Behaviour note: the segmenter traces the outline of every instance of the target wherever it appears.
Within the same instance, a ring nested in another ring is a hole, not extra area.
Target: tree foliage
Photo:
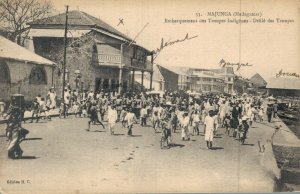
[[[53,6],[50,0],[0,0],[0,26],[10,29],[11,32],[8,38],[14,41],[17,41],[18,44],[21,44],[21,36],[27,36],[26,32],[28,32],[28,28],[27,23],[30,22],[47,17],[48,17],[50,12],[53,8]]]

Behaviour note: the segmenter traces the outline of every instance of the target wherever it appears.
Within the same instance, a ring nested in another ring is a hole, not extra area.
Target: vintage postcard
[[[22,193],[122,193],[265,192],[300,191],[300,49],[300,0],[84,0],[0,0],[0,194]]]

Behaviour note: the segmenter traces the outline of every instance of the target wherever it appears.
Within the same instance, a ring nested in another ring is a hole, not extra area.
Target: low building
[[[276,78],[271,78],[268,83],[266,87],[268,92],[268,95],[279,96],[300,96],[300,79],[298,78],[291,78],[283,77],[280,77]]]
[[[32,100],[39,94],[45,96],[54,82],[54,73],[55,63],[36,54],[1,36],[0,37],[0,98],[5,100],[9,100],[11,95],[15,93],[20,93],[24,95],[26,100]]]
[[[68,13],[68,37],[66,65],[66,77],[65,82],[69,84],[72,89],[76,89],[83,90],[92,89],[97,91],[101,90],[113,92],[120,92],[127,91],[133,88],[135,72],[140,71],[142,74],[147,73],[152,77],[153,69],[153,64],[146,61],[152,61],[153,53],[145,48],[137,45],[135,41],[120,32],[108,24],[101,20],[81,11],[73,10]],[[28,48],[33,49],[37,53],[56,62],[60,68],[56,71],[56,87],[61,88],[63,82],[62,73],[64,43],[65,13],[61,14],[29,23],[30,27],[29,37],[31,41],[27,42]]]
[[[140,84],[142,84],[139,86],[142,86],[141,90],[146,89],[150,89],[156,91],[163,91],[164,89],[164,78],[159,69],[157,65],[155,63],[153,66],[153,73],[152,82],[152,86],[150,86],[151,84],[151,75],[149,74],[145,74],[143,78],[142,76],[144,75],[140,72],[137,72],[135,76],[135,81]]]

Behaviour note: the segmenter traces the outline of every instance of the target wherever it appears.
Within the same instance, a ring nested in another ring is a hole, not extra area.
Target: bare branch
[[[14,40],[19,36],[27,36],[25,32],[25,34],[23,34],[27,29],[27,23],[34,21],[38,19],[41,19],[48,16],[50,12],[53,8],[51,1],[49,0],[42,1],[38,0],[1,0],[0,3],[0,26],[6,27],[12,30],[12,35],[11,39]]]

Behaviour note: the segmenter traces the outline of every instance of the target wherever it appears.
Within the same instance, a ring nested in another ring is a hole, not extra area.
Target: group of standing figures
[[[217,135],[218,128],[223,127],[227,135],[236,138],[238,137],[241,143],[244,144],[250,127],[253,121],[262,121],[264,110],[261,98],[249,96],[235,96],[209,95],[197,97],[168,93],[163,96],[155,95],[148,95],[144,93],[128,93],[123,95],[111,96],[101,93],[95,95],[92,91],[87,94],[85,99],[80,99],[74,100],[68,108],[73,108],[76,117],[89,117],[87,132],[90,131],[91,124],[99,124],[104,128],[104,114],[107,118],[107,126],[111,134],[114,135],[115,126],[117,122],[121,122],[123,128],[128,127],[127,136],[133,136],[133,126],[140,121],[141,127],[148,126],[147,122],[151,123],[155,134],[161,130],[161,138],[160,142],[162,148],[172,146],[172,134],[177,132],[178,128],[181,132],[181,141],[189,141],[191,136],[198,135],[202,132],[208,149],[213,149],[213,137]],[[9,140],[8,155],[11,158],[17,158],[22,156],[22,149],[19,147],[21,142],[29,132],[21,127],[21,123],[23,119],[24,110],[20,104],[20,100],[13,96],[11,104],[6,114],[7,119],[7,136]],[[266,113],[269,115],[269,108]],[[52,88],[50,93],[53,93]],[[65,106],[67,104],[61,103]]]
[[[138,123],[140,119],[140,126],[147,126],[147,122],[151,122],[155,134],[161,129],[161,147],[170,146],[172,140],[171,135],[179,129],[181,130],[181,141],[189,141],[192,135],[199,135],[200,131],[204,133],[205,140],[207,144],[207,148],[211,149],[214,136],[216,135],[219,127],[225,127],[227,136],[231,134],[235,139],[237,136],[243,145],[246,139],[249,128],[254,120],[262,121],[264,110],[262,106],[262,99],[248,96],[238,97],[234,96],[228,97],[221,95],[216,95],[204,96],[197,98],[189,96],[177,96],[171,93],[161,96],[153,96],[142,94],[127,96],[118,96],[114,98],[110,98],[103,96],[99,98],[91,98],[86,101],[89,105],[85,106],[90,119],[88,123],[89,129],[91,123],[97,124],[98,122],[104,129],[105,127],[102,122],[104,118],[100,115],[104,111],[107,115],[108,126],[113,136],[116,122],[121,122],[124,128],[127,124],[128,131],[127,133],[130,137],[133,133],[133,125]]]

